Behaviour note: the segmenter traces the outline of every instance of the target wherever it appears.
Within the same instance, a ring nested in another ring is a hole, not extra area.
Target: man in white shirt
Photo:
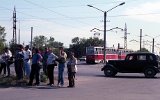
[[[30,74],[30,70],[31,72],[30,67],[31,67],[30,64],[31,55],[32,55],[31,51],[29,50],[29,46],[28,44],[25,48],[24,57],[24,70],[27,77],[29,78]]]
[[[6,62],[5,60],[7,69],[8,75],[6,76],[10,76],[10,67],[11,63],[10,60],[12,56],[12,54],[8,47],[6,47],[5,50],[6,58]]]

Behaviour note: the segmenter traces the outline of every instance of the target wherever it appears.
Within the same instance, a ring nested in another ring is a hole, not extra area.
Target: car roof
[[[135,53],[130,53],[127,55],[142,55],[140,54],[149,55],[155,55],[155,54],[148,52],[133,52]]]

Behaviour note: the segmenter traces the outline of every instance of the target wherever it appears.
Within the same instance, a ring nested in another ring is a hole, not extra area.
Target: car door
[[[146,54],[140,54],[138,55],[137,56],[137,61],[135,63],[135,67],[134,65],[133,71],[138,73],[143,71],[144,67],[147,66],[147,58]]]
[[[127,57],[124,62],[121,66],[121,72],[133,72],[134,68],[134,66],[137,64],[135,63],[137,59],[136,60],[137,56],[135,55],[131,55],[127,56]]]
[[[134,72],[135,68],[135,67],[137,64],[137,55],[133,54],[135,55],[131,55],[129,60],[128,61],[127,63],[126,61],[126,71],[129,72]]]

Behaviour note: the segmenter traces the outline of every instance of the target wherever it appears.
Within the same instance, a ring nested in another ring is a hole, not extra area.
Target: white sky
[[[160,35],[160,27],[159,29],[160,23],[160,1],[158,0],[101,0],[0,0],[0,26],[6,27],[7,39],[9,42],[12,37],[12,14],[14,6],[16,6],[18,24],[17,22],[17,30],[19,27],[19,23],[20,21],[21,37],[21,43],[29,44],[30,38],[30,28],[34,26],[34,36],[43,35],[49,38],[50,36],[54,37],[56,41],[64,42],[64,45],[68,47],[71,42],[71,39],[77,36],[82,38],[83,37],[87,38],[93,36],[94,33],[89,31],[95,27],[103,30],[103,13],[93,8],[86,6],[89,4],[94,6],[102,10],[106,11],[119,4],[125,1],[125,5],[120,6],[107,13],[107,29],[110,29],[116,27],[124,28],[125,23],[127,24],[128,32],[129,33],[128,37],[128,48],[130,49],[139,50],[139,42],[129,42],[130,40],[134,39],[139,41],[139,37],[140,29],[143,29],[143,35],[147,34],[151,37],[143,37],[143,40],[147,41],[152,41],[152,38],[155,38],[155,44],[159,43],[160,37],[155,37]],[[107,32],[107,46],[115,45],[116,48],[119,42],[123,48],[124,41],[123,39],[124,33],[119,30],[115,30],[114,32]],[[100,32],[101,34],[99,38],[103,38],[103,32]],[[150,46],[144,45],[148,49],[150,50]]]

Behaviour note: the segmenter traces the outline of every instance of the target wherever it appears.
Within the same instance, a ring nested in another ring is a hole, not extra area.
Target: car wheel
[[[152,78],[156,75],[156,71],[152,68],[148,68],[144,70],[144,74],[146,78]]]
[[[117,73],[113,68],[109,67],[104,69],[104,73],[106,77],[112,77],[116,75]]]

